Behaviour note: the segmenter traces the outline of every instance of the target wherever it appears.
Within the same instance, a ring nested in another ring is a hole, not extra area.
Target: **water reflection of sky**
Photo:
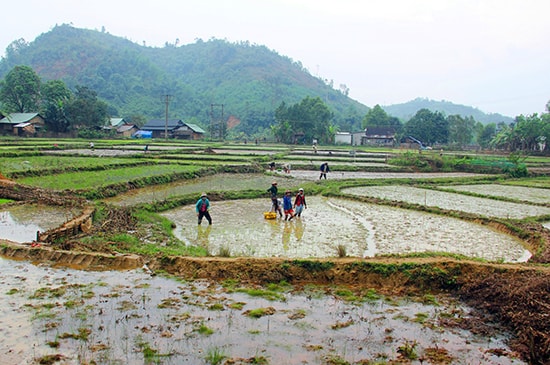
[[[19,205],[3,208],[0,212],[0,239],[5,239],[20,243],[31,242],[35,240],[37,231],[45,231],[59,226],[73,217],[78,214],[67,208],[41,205]]]
[[[12,241],[21,243],[26,242],[30,242],[36,239],[36,232],[41,230],[43,228],[31,222],[28,223],[16,221],[9,211],[2,211],[0,214],[0,238],[6,239]]]

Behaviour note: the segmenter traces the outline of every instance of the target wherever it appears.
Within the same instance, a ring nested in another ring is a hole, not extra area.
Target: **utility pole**
[[[224,104],[211,104],[211,110],[210,114],[211,118],[211,138],[213,141],[215,136],[217,131],[217,136],[221,140],[223,140],[224,136],[223,135],[223,122],[224,108]],[[221,107],[221,116],[219,120],[216,120],[214,116],[214,107]]]
[[[168,139],[168,107],[170,102],[172,98],[172,95],[166,94],[162,96],[162,97],[165,104],[165,131],[164,135],[165,139]]]

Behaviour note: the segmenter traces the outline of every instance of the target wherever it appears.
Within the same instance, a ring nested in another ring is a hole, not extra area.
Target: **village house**
[[[140,130],[152,132],[152,138],[169,138],[190,139],[195,140],[204,138],[205,131],[197,125],[184,123],[182,120],[151,120],[143,126]]]
[[[0,119],[0,133],[5,134],[12,134],[18,136],[32,136],[36,134],[40,129],[44,128],[45,124],[44,118],[38,113],[12,113]]]
[[[362,145],[391,147],[395,145],[396,140],[395,135],[396,133],[394,127],[382,126],[368,126],[365,131],[364,135],[362,138]]]

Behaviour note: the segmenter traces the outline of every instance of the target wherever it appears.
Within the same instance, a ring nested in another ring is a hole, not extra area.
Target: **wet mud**
[[[392,254],[434,252],[454,254],[494,261],[515,262],[525,262],[531,256],[518,238],[497,231],[489,227],[455,218],[408,210],[340,199],[314,196],[307,198],[308,207],[300,216],[286,222],[284,218],[264,219],[263,212],[271,210],[270,199],[261,199],[211,202],[212,227],[205,220],[198,226],[194,206],[185,206],[162,214],[176,224],[175,236],[187,244],[204,247],[213,255],[219,255],[221,251],[229,251],[231,256],[250,257],[322,258],[337,257],[341,255],[360,258]]]
[[[406,362],[420,358],[429,363],[484,364],[524,364],[506,344],[508,337],[506,333],[489,328],[491,333],[476,333],[457,325],[470,319],[470,308],[443,294],[429,297],[395,297],[382,295],[373,290],[355,294],[343,287],[305,287],[298,289],[287,284],[275,285],[267,289],[240,285],[236,282],[222,281],[217,284],[203,280],[181,281],[151,275],[144,270],[92,272],[59,269],[0,259],[0,288],[6,295],[0,296],[0,355],[4,365],[31,365],[50,358],[59,359],[61,364],[145,364],[213,363],[214,359],[221,358],[227,364],[261,363],[282,364],[365,363],[369,361]]]

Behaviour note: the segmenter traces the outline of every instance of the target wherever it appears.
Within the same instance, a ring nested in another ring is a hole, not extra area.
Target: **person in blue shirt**
[[[283,208],[285,216],[285,221],[287,220],[291,221],[294,216],[293,206],[292,201],[292,194],[290,190],[287,190],[283,198]]]
[[[206,193],[202,193],[201,198],[197,201],[196,206],[196,211],[198,219],[198,224],[200,225],[202,221],[203,217],[205,217],[209,223],[210,226],[212,223],[212,219],[209,213],[209,210],[210,204]]]

